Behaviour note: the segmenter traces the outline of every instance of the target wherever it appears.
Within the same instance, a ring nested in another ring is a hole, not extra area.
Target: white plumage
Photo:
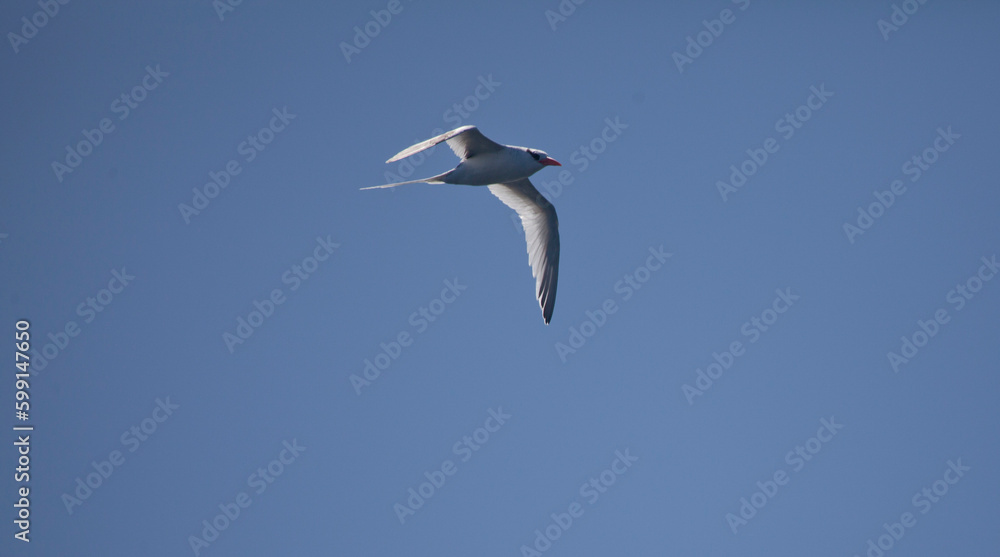
[[[542,151],[516,146],[501,145],[487,138],[474,126],[464,126],[406,148],[391,158],[386,163],[394,162],[445,142],[461,160],[457,168],[433,177],[361,189],[389,188],[412,183],[449,184],[488,186],[491,192],[519,215],[525,232],[529,262],[536,281],[536,294],[546,325],[550,322],[554,307],[557,285],[560,246],[556,211],[549,201],[543,197],[527,178],[546,166],[562,166]]]

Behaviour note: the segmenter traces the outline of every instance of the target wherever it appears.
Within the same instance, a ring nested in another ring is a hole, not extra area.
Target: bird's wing
[[[464,160],[481,153],[498,151],[502,150],[503,146],[487,138],[474,126],[469,125],[455,129],[409,147],[395,155],[386,162],[391,163],[422,151],[445,141],[458,157]]]
[[[489,190],[505,204],[519,214],[525,233],[530,266],[536,281],[536,294],[543,313],[543,318],[546,324],[550,322],[554,307],[557,286],[560,246],[556,211],[550,202],[542,196],[526,177],[512,182],[489,185]]]

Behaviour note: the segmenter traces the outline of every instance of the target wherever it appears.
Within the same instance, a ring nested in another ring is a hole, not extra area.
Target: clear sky
[[[6,45],[0,54],[0,320],[7,339],[0,405],[4,427],[33,425],[27,445],[10,429],[0,452],[2,555],[626,555],[921,556],[993,554],[997,546],[1000,295],[997,172],[999,6],[992,2],[580,2],[280,2],[272,1],[76,2],[15,0],[0,6]],[[563,251],[553,323],[543,325],[521,233],[510,210],[484,188],[424,184],[368,192],[358,188],[441,173],[457,164],[447,147],[389,166],[383,161],[419,140],[468,123],[500,143],[539,148],[563,163],[531,178],[557,207]],[[29,418],[16,419],[15,331],[19,319],[30,322]],[[28,544],[16,539],[18,512],[28,514]],[[27,451],[27,479],[17,472],[20,449]]]

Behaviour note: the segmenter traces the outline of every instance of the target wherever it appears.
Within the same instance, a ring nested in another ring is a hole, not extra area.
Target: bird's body
[[[433,177],[361,189],[389,188],[412,183],[447,184],[478,186],[489,186],[490,191],[520,216],[527,240],[529,260],[536,283],[537,296],[546,325],[550,322],[554,306],[557,283],[560,245],[558,231],[558,221],[554,207],[535,189],[528,178],[546,166],[562,166],[542,151],[516,146],[501,145],[488,139],[474,126],[463,126],[407,148],[386,162],[394,162],[446,141],[461,161],[455,169]]]
[[[520,179],[529,177],[540,169],[537,162],[521,148],[506,147],[501,151],[482,154],[465,160],[454,169],[443,175],[440,181],[450,184],[478,186],[487,186],[493,184],[510,182]]]

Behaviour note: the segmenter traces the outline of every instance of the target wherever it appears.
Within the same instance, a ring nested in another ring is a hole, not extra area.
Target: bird
[[[476,126],[466,125],[408,147],[387,160],[387,164],[400,160],[445,142],[461,160],[454,169],[432,177],[363,188],[362,190],[389,188],[415,183],[487,186],[490,192],[519,215],[525,233],[529,263],[536,282],[536,295],[546,326],[550,323],[554,309],[558,277],[560,246],[557,215],[554,207],[530,182],[529,177],[547,166],[563,166],[542,150],[496,143],[482,134]]]

